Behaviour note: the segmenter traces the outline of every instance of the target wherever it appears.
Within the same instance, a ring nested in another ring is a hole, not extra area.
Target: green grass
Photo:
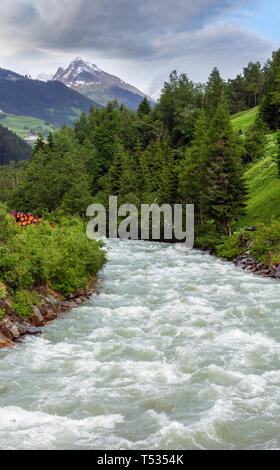
[[[232,116],[231,118],[233,129],[238,132],[240,129],[244,132],[252,125],[253,125],[257,115],[259,107],[255,107],[255,108],[240,112]]]
[[[277,150],[276,143],[276,134],[271,134],[267,136],[267,143],[263,156],[256,164],[250,165],[246,172],[245,177],[247,182],[249,193],[249,197],[247,209],[247,215],[239,220],[238,225],[239,227],[250,226],[260,223],[269,223],[273,217],[280,219],[280,179],[277,174],[276,155]]]
[[[23,138],[27,138],[31,134],[37,134],[41,133],[45,136],[47,136],[49,132],[55,130],[53,126],[47,124],[42,120],[36,118],[25,116],[19,116],[7,114],[4,114],[4,120],[0,113],[0,124],[5,127],[12,131],[20,137]]]
[[[241,218],[237,224],[237,228],[248,227],[261,223],[268,224],[272,218],[280,219],[280,178],[278,178],[276,159],[277,151],[276,134],[270,134],[266,136],[267,142],[262,157],[257,163],[249,165],[245,174],[248,188],[249,197],[247,207],[247,215]],[[243,133],[253,124],[258,112],[258,107],[241,112],[232,116],[232,123],[235,131],[242,129]]]

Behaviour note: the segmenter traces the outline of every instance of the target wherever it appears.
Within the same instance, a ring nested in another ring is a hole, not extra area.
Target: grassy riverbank
[[[234,258],[248,252],[258,263],[262,263],[268,266],[274,264],[280,264],[280,203],[279,205],[280,183],[276,161],[278,149],[277,146],[276,133],[267,134],[265,147],[259,160],[255,163],[249,164],[245,173],[245,178],[248,191],[248,198],[246,210],[246,215],[240,218],[236,223],[234,229],[234,235],[230,238],[223,238],[220,243],[216,241],[215,250],[218,255],[230,259]],[[244,132],[244,124],[246,126],[254,114],[254,109],[232,117],[232,121],[235,128],[240,127]],[[246,231],[246,229],[254,226],[258,229],[253,232]]]
[[[28,319],[32,314],[32,309],[37,301],[36,287],[41,286],[48,287],[65,297],[81,288],[85,288],[94,279],[106,260],[106,256],[101,242],[89,240],[86,235],[83,222],[77,218],[62,219],[53,229],[46,220],[41,226],[32,225],[27,227],[18,227],[15,223],[14,218],[7,214],[6,207],[1,204],[0,211],[0,298],[7,298],[14,313],[22,315]],[[0,316],[4,316],[6,312],[0,309]]]
[[[197,235],[196,246],[203,249],[210,249],[219,256],[229,259],[233,259],[247,253],[247,256],[253,257],[256,262],[268,266],[280,264],[280,206],[279,202],[280,186],[276,159],[278,150],[277,145],[276,133],[266,134],[264,148],[259,158],[256,162],[248,164],[245,171],[244,176],[248,193],[245,215],[239,218],[233,225],[233,233],[232,237],[222,235],[219,237],[214,229],[208,226],[206,231],[198,231]],[[256,119],[258,107],[250,110],[239,113],[231,117],[233,126],[236,131],[240,128],[244,133],[252,123],[252,118]],[[257,227],[256,231],[250,232],[245,229]]]

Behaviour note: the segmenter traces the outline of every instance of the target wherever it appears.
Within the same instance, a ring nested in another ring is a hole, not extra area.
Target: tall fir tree
[[[191,147],[187,149],[185,159],[182,165],[179,177],[179,184],[178,191],[182,202],[195,205],[195,212],[196,216],[199,220],[200,225],[203,225],[204,221],[205,202],[206,180],[206,169],[208,153],[208,148],[207,119],[204,111],[202,111],[196,123],[193,142]]]
[[[140,103],[137,111],[138,117],[142,117],[151,113],[151,106],[147,98],[148,97],[144,97],[143,101]]]
[[[212,120],[209,130],[208,145],[208,159],[206,177],[206,184],[205,201],[207,204],[207,213],[208,217],[212,217],[218,230],[223,226],[231,237],[232,231],[232,222],[242,215],[244,215],[246,204],[246,195],[247,193],[243,176],[243,171],[237,146],[236,137],[233,132],[229,115],[221,104],[217,110]]]
[[[226,85],[220,74],[219,70],[215,67],[211,73],[205,88],[205,109],[209,115],[213,115],[217,109],[220,104],[225,105],[226,101]]]

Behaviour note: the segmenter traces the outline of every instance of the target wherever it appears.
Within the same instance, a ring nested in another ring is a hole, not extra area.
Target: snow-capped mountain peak
[[[72,88],[76,88],[85,85],[91,85],[98,84],[104,86],[115,86],[143,97],[146,95],[135,87],[129,84],[117,77],[101,70],[96,64],[92,64],[83,60],[81,57],[76,57],[67,68],[59,68],[53,78],[53,80],[57,80]]]
[[[138,89],[121,79],[100,69],[96,64],[85,61],[80,57],[75,57],[67,68],[59,67],[52,80],[62,82],[67,86],[81,93],[100,104],[106,106],[107,102],[115,99],[132,109],[136,109],[146,95],[152,105],[154,100]]]
[[[99,83],[108,81],[108,77],[104,76],[108,74],[106,74],[95,65],[85,61],[80,57],[76,57],[65,70],[61,66],[53,77],[53,80],[58,80],[69,86],[85,84]]]

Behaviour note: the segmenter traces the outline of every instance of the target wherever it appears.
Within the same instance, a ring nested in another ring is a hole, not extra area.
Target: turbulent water
[[[97,296],[44,329],[41,337],[28,337],[21,346],[0,351],[0,449],[159,449],[280,449],[280,323],[279,284],[275,281],[247,274],[232,265],[200,252],[188,250],[182,246],[126,241],[108,241],[109,261],[100,276]]]

